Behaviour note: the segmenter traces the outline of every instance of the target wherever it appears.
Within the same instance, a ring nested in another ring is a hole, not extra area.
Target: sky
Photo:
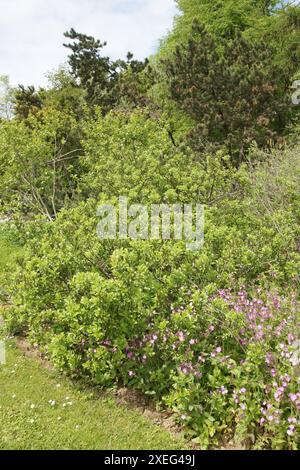
[[[0,0],[0,75],[9,75],[11,85],[15,86],[19,84],[41,86],[45,86],[47,82],[46,73],[54,70],[67,61],[68,50],[61,45],[67,40],[63,37],[63,33],[72,27],[79,32],[93,36],[108,43],[104,51],[104,55],[109,55],[112,59],[125,58],[128,51],[133,52],[136,59],[143,59],[156,51],[159,41],[171,28],[176,9],[174,0]]]

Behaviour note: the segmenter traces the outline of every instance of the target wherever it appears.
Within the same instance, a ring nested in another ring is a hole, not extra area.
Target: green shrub
[[[135,202],[137,197],[124,174],[125,165],[135,165],[139,177],[149,170],[149,186],[145,186],[141,202],[145,202],[156,191],[168,201],[166,194],[171,188],[165,167],[159,172],[159,165],[143,170],[140,163],[148,159],[140,136],[138,140],[128,139],[128,150],[116,165],[108,183],[99,177],[98,199],[91,198],[72,209],[61,211],[54,223],[35,223],[28,227],[28,241],[22,262],[8,277],[8,287],[13,305],[5,314],[8,327],[15,332],[24,331],[53,361],[58,368],[76,377],[82,377],[104,386],[122,383],[143,391],[159,403],[172,409],[190,434],[204,447],[215,445],[221,436],[227,440],[234,438],[256,448],[295,449],[299,444],[299,376],[297,330],[299,326],[299,300],[294,293],[298,293],[300,265],[300,254],[297,242],[299,234],[299,192],[295,177],[299,167],[297,158],[291,171],[283,158],[276,161],[278,172],[265,163],[249,177],[243,168],[229,176],[226,165],[217,165],[218,171],[227,173],[226,186],[216,184],[215,191],[221,195],[217,202],[206,205],[205,244],[199,252],[187,251],[184,241],[100,240],[96,233],[97,222],[96,209],[101,201],[115,202],[119,191]],[[122,131],[115,130],[116,142],[102,118],[95,125],[88,145],[93,146],[93,136],[99,140],[91,152],[99,152],[95,161],[95,176],[102,174],[112,165],[112,145],[122,145]],[[196,185],[179,185],[188,175],[171,152],[169,174],[174,171],[179,201],[195,201]],[[135,132],[135,120],[144,120],[143,113],[130,118],[108,115],[107,120],[124,119],[123,128],[125,135]],[[197,166],[192,170],[202,175],[202,187],[211,184],[209,161],[221,162],[217,157],[207,157],[206,172]],[[145,126],[151,134],[153,124],[145,120]],[[262,201],[268,201],[269,210],[265,210]],[[234,198],[227,191],[233,188]],[[279,191],[285,199],[275,196]],[[268,186],[264,181],[268,174]]]

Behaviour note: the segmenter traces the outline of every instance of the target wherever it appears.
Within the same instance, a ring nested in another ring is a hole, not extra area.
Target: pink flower
[[[274,395],[275,400],[278,402],[280,401],[281,394],[279,392],[275,392]]]
[[[266,356],[265,361],[267,365],[270,365],[273,361],[273,357],[272,353],[267,353]]]
[[[185,336],[183,332],[179,332],[178,337],[180,342],[184,342],[185,340]]]
[[[293,436],[295,432],[295,427],[294,425],[290,425],[287,431],[287,433],[289,436]]]
[[[297,394],[290,393],[289,396],[290,400],[293,402],[295,402],[296,401],[298,397],[297,398]]]
[[[293,342],[295,338],[293,334],[289,333],[288,336],[288,343],[290,346]]]

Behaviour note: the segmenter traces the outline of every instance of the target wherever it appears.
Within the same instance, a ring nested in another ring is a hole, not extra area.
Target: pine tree
[[[34,86],[30,86],[26,87],[20,84],[15,93],[14,100],[14,113],[17,119],[22,120],[27,119],[30,114],[34,114],[42,108],[43,104],[43,99],[42,95],[44,90],[37,91]]]
[[[63,45],[72,51],[69,57],[69,63],[72,75],[77,79],[79,86],[86,90],[86,97],[87,101],[91,106],[96,105],[100,105],[104,114],[119,104],[121,100],[125,98],[135,105],[138,102],[142,103],[139,74],[144,70],[149,61],[140,61],[134,60],[132,54],[128,52],[126,61],[122,60],[111,61],[109,57],[101,55],[102,49],[106,46],[106,42],[102,42],[90,36],[76,32],[73,28],[70,31],[65,33],[65,37],[72,39],[73,43]]]
[[[197,150],[203,150],[207,144],[217,147],[226,146],[237,163],[241,162],[246,150],[254,140],[259,146],[264,147],[278,140],[284,129],[289,113],[289,105],[286,97],[278,85],[278,70],[272,66],[271,53],[266,46],[254,48],[239,33],[231,43],[223,42],[222,52],[216,44],[213,38],[202,25],[196,22],[193,26],[192,33],[187,46],[178,47],[175,54],[171,59],[164,61],[165,68],[168,79],[170,96],[195,122],[195,127],[190,136],[190,141]]]

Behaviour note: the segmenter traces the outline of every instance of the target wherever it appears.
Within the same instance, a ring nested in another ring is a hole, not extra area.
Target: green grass
[[[0,450],[68,449],[135,450],[141,449],[146,450],[161,449],[178,450],[186,448],[186,444],[183,439],[173,437],[167,430],[156,425],[137,411],[130,410],[116,403],[112,395],[100,396],[93,393],[88,389],[80,389],[67,379],[43,366],[37,359],[26,356],[12,344],[8,343],[6,347],[6,365],[0,364]],[[13,258],[20,249],[10,242],[5,237],[0,237],[0,273]],[[50,399],[55,402],[54,407],[49,403]]]
[[[79,390],[66,379],[47,369],[35,359],[25,357],[12,344],[7,349],[7,365],[0,365],[0,449],[14,450],[19,449],[98,449],[107,450],[164,449],[179,450],[186,447],[183,440],[172,436],[164,429],[156,425],[136,411],[130,410],[116,403],[112,396],[100,397],[87,390]],[[55,400],[55,406],[50,405],[49,400]]]

